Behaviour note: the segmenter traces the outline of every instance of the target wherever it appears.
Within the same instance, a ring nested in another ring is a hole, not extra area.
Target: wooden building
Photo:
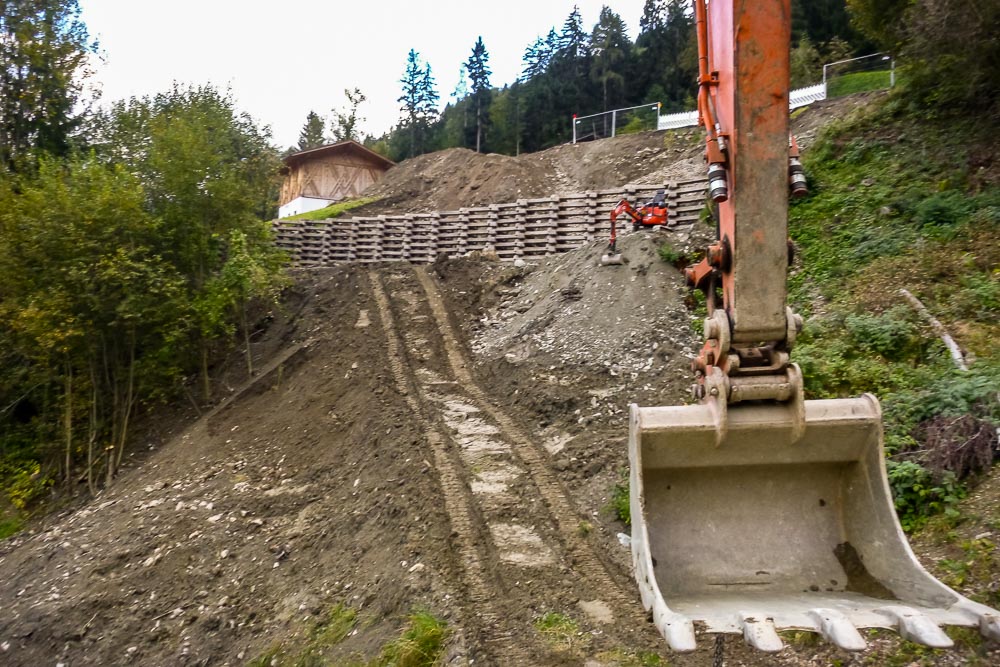
[[[285,158],[284,178],[280,196],[279,217],[286,217],[322,208],[336,201],[359,196],[367,187],[380,180],[382,176],[395,163],[352,140],[347,140],[336,143],[296,153]]]

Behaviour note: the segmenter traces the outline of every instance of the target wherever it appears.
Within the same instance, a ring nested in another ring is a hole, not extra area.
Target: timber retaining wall
[[[571,250],[598,238],[606,238],[610,229],[609,214],[623,197],[636,205],[650,201],[658,190],[665,190],[669,228],[687,227],[697,221],[706,200],[706,181],[700,179],[660,184],[628,185],[618,189],[599,190],[442,212],[310,220],[278,220],[273,223],[277,245],[288,251],[297,266],[322,266],[340,262],[410,261],[416,263],[430,263],[440,254],[459,256],[471,251],[492,249],[501,260],[548,255]],[[619,230],[631,225],[627,215],[618,219]]]

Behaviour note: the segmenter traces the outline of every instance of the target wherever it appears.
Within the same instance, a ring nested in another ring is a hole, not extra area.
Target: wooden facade
[[[318,198],[333,201],[357,196],[370,185],[380,180],[382,176],[394,163],[351,139],[318,148],[295,153],[285,158],[284,179],[282,186],[279,205],[284,205],[300,197]]]

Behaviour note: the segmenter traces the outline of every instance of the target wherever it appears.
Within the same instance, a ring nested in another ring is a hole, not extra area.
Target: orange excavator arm
[[[709,316],[704,323],[705,343],[695,361],[694,405],[630,408],[629,457],[633,565],[642,600],[657,627],[675,651],[695,650],[697,623],[705,632],[742,634],[747,643],[765,652],[782,649],[781,628],[811,629],[844,650],[863,650],[867,642],[857,628],[894,627],[904,638],[937,648],[953,645],[941,625],[976,626],[985,637],[1000,641],[1000,613],[960,595],[929,575],[916,560],[899,525],[886,478],[879,401],[874,397],[804,401],[801,372],[789,357],[802,321],[787,305],[788,196],[805,188],[797,146],[788,139],[790,0],[695,0],[699,56],[699,112],[705,129],[710,197],[718,204],[719,235],[702,265],[691,268],[689,279],[708,290]]]

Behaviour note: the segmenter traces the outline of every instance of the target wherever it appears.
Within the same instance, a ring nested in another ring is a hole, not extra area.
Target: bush
[[[914,461],[891,461],[887,462],[888,478],[899,520],[904,530],[910,532],[923,526],[930,516],[943,512],[950,518],[954,519],[959,516],[956,505],[965,495],[965,489],[956,479],[955,475],[949,472],[936,476],[930,471]]]
[[[876,353],[886,359],[899,360],[917,344],[917,329],[911,320],[913,314],[904,306],[898,306],[885,313],[879,315],[861,314],[854,314],[846,316],[844,323],[847,330],[858,346]]]

